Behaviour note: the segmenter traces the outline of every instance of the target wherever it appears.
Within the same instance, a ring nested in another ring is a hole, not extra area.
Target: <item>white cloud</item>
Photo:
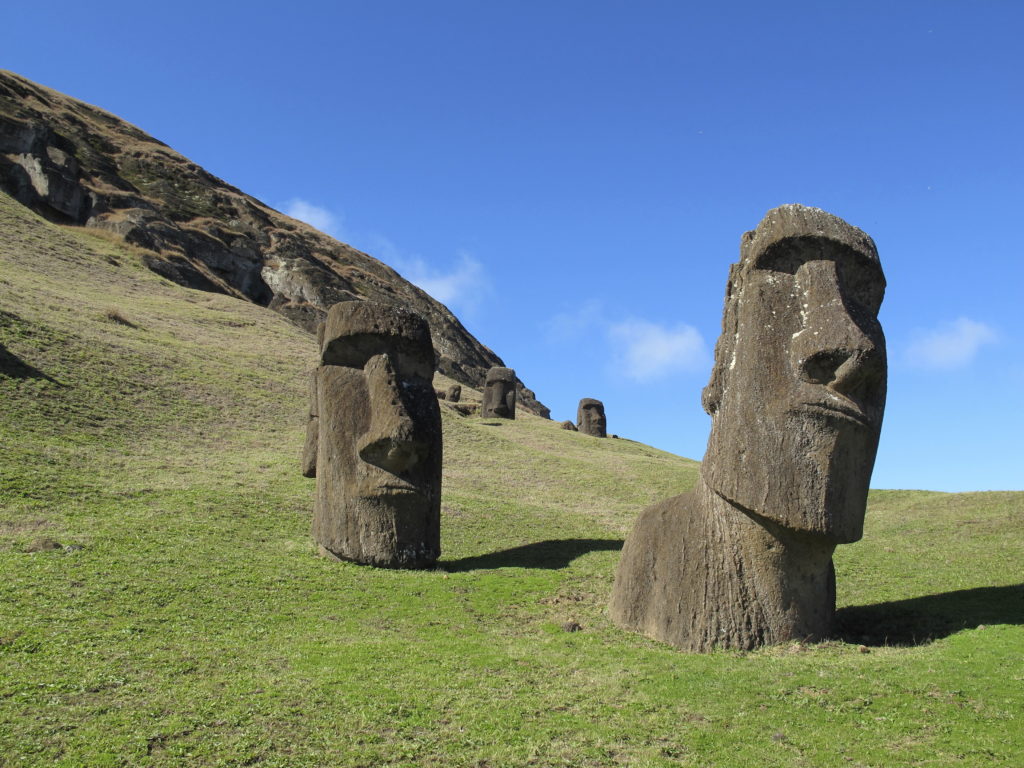
[[[910,363],[919,367],[939,369],[951,369],[965,366],[971,362],[982,345],[995,342],[998,334],[993,329],[984,323],[961,317],[956,320],[942,324],[939,328],[926,332],[922,332],[907,350],[907,358]]]
[[[473,312],[488,294],[491,287],[481,263],[465,252],[458,252],[458,263],[451,270],[441,270],[426,262],[422,257],[416,256],[394,258],[395,266],[399,268],[405,278],[422,289],[438,301],[451,308],[456,305],[463,310]]]
[[[576,310],[559,313],[542,324],[550,341],[555,342],[563,342],[574,341],[596,326],[605,324],[603,318],[604,313],[602,303],[597,300],[592,299],[587,301]]]
[[[708,363],[704,341],[697,329],[685,324],[669,328],[644,320],[634,318],[610,325],[608,329],[608,337],[613,347],[616,368],[621,375],[639,382],[645,382],[664,377],[676,371],[703,369]]]
[[[340,218],[325,208],[313,204],[300,198],[293,198],[286,202],[283,208],[283,212],[290,217],[301,220],[325,233],[337,238],[341,236],[342,228]]]

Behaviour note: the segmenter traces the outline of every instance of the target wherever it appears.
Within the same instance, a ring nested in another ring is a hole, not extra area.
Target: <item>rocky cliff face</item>
[[[278,212],[224,182],[140,130],[110,114],[5,71],[0,71],[0,186],[25,205],[51,220],[109,230],[148,250],[147,265],[156,272],[187,287],[224,293],[268,307],[312,333],[333,303],[350,300],[371,300],[404,306],[422,315],[429,323],[440,372],[464,384],[481,389],[488,369],[505,363],[471,335],[448,309],[378,260]],[[549,411],[518,381],[520,405],[547,418]]]

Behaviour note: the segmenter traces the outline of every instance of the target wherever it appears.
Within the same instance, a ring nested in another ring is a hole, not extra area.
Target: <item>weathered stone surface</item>
[[[326,319],[317,384],[318,441],[316,470],[317,488],[312,534],[324,555],[384,567],[418,568],[432,565],[440,555],[440,507],[442,446],[440,412],[431,382],[435,361],[428,324],[413,312],[371,302],[344,302],[331,307]]]
[[[449,402],[456,403],[460,401],[462,389],[461,385],[456,384],[449,387],[445,392],[445,399]]]
[[[515,373],[512,369],[504,367],[494,367],[488,371],[483,392],[480,417],[487,418],[497,418],[514,419],[516,404],[516,378]]]
[[[560,426],[563,430],[578,431],[576,425],[570,420],[565,420],[560,422]]]
[[[196,289],[225,293],[270,308],[312,333],[334,303],[352,300],[368,300],[411,309],[428,321],[440,372],[470,387],[482,388],[488,368],[502,365],[501,358],[473,337],[445,307],[378,260],[278,212],[220,180],[160,142],[109,113],[36,84],[11,72],[0,71],[0,187],[41,215],[57,221],[111,230],[129,242],[151,251],[142,257],[148,268],[177,283]],[[546,418],[550,412],[520,383],[520,405]]]
[[[447,403],[446,407],[453,411],[461,416],[470,416],[479,411],[479,404],[472,402],[460,402],[458,403]]]
[[[309,402],[309,410],[306,435],[301,462],[301,471],[304,477],[316,477],[316,470],[319,428],[318,422],[317,383],[317,371],[314,371],[310,378],[311,387]]]
[[[622,551],[609,611],[616,623],[687,650],[706,651],[716,647],[748,648],[797,639],[820,639],[830,635],[835,609],[834,547],[861,538],[868,486],[880,433],[886,386],[885,344],[877,316],[885,285],[875,246],[868,235],[822,210],[791,205],[771,210],[754,231],[743,235],[740,262],[730,267],[722,334],[717,344],[711,379],[703,394],[704,407],[712,417],[712,430],[696,490],[658,503],[642,512]]]
[[[601,438],[607,437],[606,419],[603,402],[592,398],[584,398],[579,401],[577,416],[577,428],[579,432]]]

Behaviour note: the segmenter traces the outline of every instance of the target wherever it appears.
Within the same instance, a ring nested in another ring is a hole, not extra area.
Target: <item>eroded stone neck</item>
[[[710,626],[695,628],[699,645],[746,648],[797,640],[819,640],[828,637],[832,630],[835,610],[835,577],[831,558],[836,545],[820,536],[791,531],[755,514],[737,507],[716,493],[701,479],[694,491],[698,507],[705,518],[709,543],[718,542],[707,550],[706,593],[718,604],[703,612]]]

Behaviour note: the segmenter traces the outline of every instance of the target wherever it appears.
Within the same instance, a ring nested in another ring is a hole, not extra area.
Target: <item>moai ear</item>
[[[729,278],[727,285],[721,335],[716,343],[713,367],[710,380],[702,392],[702,404],[706,412],[713,416],[717,411],[727,384],[727,378],[735,347],[738,330],[737,306],[740,286],[740,263],[731,265]]]

